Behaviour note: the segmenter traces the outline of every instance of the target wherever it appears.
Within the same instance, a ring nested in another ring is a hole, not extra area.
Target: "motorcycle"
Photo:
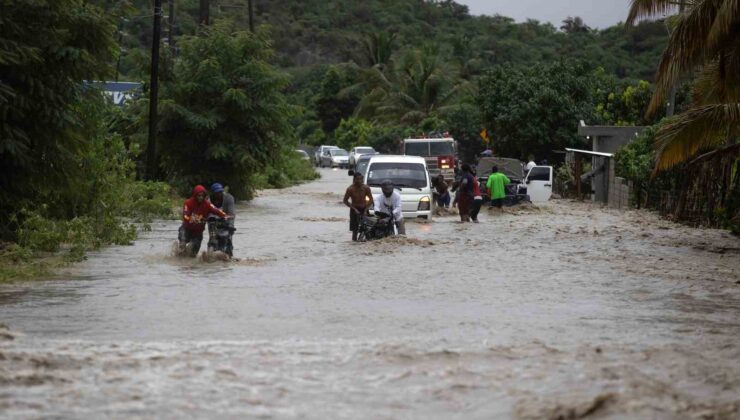
[[[207,222],[209,237],[206,253],[204,255],[204,259],[208,260],[215,259],[220,259],[227,260],[233,257],[233,250],[232,237],[235,229],[228,220],[212,215],[208,217]]]
[[[381,239],[390,236],[396,235],[396,223],[391,214],[376,211],[374,216],[364,216],[359,226],[357,240],[362,241]]]

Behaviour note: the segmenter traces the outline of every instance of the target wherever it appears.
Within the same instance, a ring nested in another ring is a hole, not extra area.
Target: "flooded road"
[[[254,202],[239,206],[234,243],[238,262],[208,264],[169,256],[178,222],[155,223],[133,246],[106,248],[54,280],[0,285],[0,351],[0,416],[8,418],[165,418],[188,417],[239,418],[470,418],[571,419],[579,418],[740,419],[740,240],[723,231],[692,229],[661,220],[646,211],[619,212],[558,199],[540,208],[512,209],[501,215],[483,210],[479,225],[459,225],[453,216],[407,224],[408,237],[363,244],[351,243],[341,198],[351,179],[342,171],[322,170],[322,180],[285,190],[262,192]]]

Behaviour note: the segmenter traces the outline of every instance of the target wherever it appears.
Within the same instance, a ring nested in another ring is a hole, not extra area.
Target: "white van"
[[[430,218],[432,213],[432,189],[430,179],[424,157],[411,156],[377,155],[371,158],[365,172],[365,182],[371,189],[374,197],[382,193],[381,188],[382,180],[390,179],[400,193],[402,201],[402,207],[404,218],[414,218],[418,217],[426,219]]]

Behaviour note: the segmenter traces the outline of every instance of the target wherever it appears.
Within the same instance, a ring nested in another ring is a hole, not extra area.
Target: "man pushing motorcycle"
[[[378,194],[374,199],[374,210],[376,213],[380,212],[388,214],[395,220],[399,235],[405,235],[405,226],[402,211],[402,202],[400,194],[395,189],[393,182],[390,180],[383,180],[381,183],[381,194]]]
[[[189,199],[185,201],[183,207],[182,224],[179,229],[178,236],[181,253],[191,257],[196,257],[200,248],[207,219],[209,214],[214,214],[225,219],[231,218],[226,213],[215,206],[208,200],[206,188],[201,185],[196,185],[193,190],[192,195]]]

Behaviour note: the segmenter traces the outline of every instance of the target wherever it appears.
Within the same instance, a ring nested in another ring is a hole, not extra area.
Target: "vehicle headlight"
[[[430,200],[428,196],[424,196],[419,200],[418,209],[419,210],[430,210]]]

